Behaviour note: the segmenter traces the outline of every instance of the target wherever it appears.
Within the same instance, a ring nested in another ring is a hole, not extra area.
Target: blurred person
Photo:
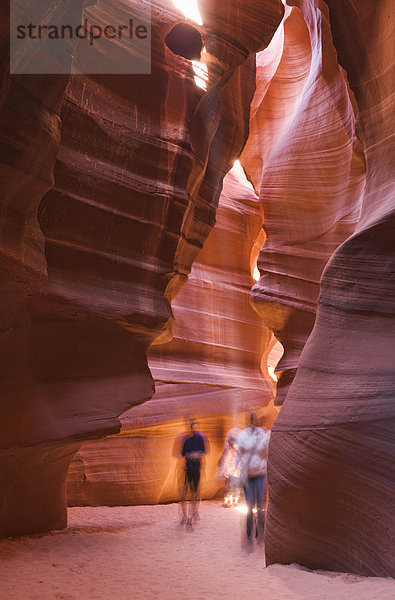
[[[224,443],[224,450],[218,464],[218,470],[216,476],[217,479],[225,478],[225,489],[223,506],[226,507],[237,506],[240,494],[239,480],[240,472],[240,464],[238,464],[237,452],[238,450],[238,438],[242,430],[238,427],[232,427],[226,435]]]
[[[237,460],[241,467],[240,481],[243,485],[247,509],[246,531],[248,548],[252,548],[252,537],[254,522],[254,512],[256,516],[255,523],[255,536],[260,544],[263,542],[264,521],[265,517],[264,512],[266,501],[267,477],[267,464],[268,448],[270,436],[270,431],[264,427],[259,427],[257,417],[255,413],[250,413],[250,425],[242,431],[238,438],[238,447]]]
[[[185,472],[184,483],[181,496],[182,518],[181,524],[186,524],[187,528],[192,528],[192,519],[199,520],[198,508],[202,457],[207,453],[207,443],[201,433],[196,429],[197,425],[195,421],[191,419],[190,424],[190,432],[185,436],[182,448],[181,455],[185,460]],[[190,502],[186,503],[189,491]]]

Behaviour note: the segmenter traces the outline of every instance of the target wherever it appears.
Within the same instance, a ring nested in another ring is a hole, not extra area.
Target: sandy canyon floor
[[[297,565],[283,566],[275,564],[265,569],[264,550],[256,544],[249,555],[242,546],[245,516],[236,510],[223,508],[220,502],[203,502],[200,507],[200,519],[189,532],[180,524],[179,505],[158,506],[69,508],[69,527],[64,531],[55,531],[47,535],[0,540],[0,600],[208,600],[225,599],[304,600],[395,600],[395,581],[390,579],[361,577],[351,574],[309,571]]]

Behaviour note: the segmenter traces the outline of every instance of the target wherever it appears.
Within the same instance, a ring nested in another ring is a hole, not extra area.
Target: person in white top
[[[250,418],[250,425],[242,431],[238,438],[238,459],[241,464],[241,481],[243,485],[247,507],[247,541],[252,544],[253,515],[253,510],[255,507],[257,516],[255,536],[259,542],[263,541],[264,515],[264,510],[266,499],[267,477],[267,464],[268,448],[270,436],[270,431],[263,427],[259,427],[257,417],[255,413],[251,413]]]

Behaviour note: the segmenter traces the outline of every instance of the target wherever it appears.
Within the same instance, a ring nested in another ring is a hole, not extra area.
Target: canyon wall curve
[[[172,53],[165,44],[165,36],[183,17],[169,0],[148,3],[152,19],[152,75],[10,76],[6,59],[3,64],[2,111],[5,153],[3,183],[8,194],[4,206],[4,228],[9,243],[4,254],[4,299],[2,349],[4,376],[1,389],[4,414],[2,421],[2,501],[0,509],[0,535],[29,534],[66,526],[66,473],[68,463],[82,441],[116,433],[120,428],[119,414],[153,396],[154,382],[147,364],[146,351],[155,338],[165,334],[171,317],[170,302],[185,282],[193,262],[213,226],[223,178],[241,152],[248,134],[250,102],[255,88],[255,52],[269,43],[284,13],[280,0],[265,1],[252,33],[222,17],[223,5],[203,9],[205,25],[201,28],[207,51],[209,85],[206,93],[195,85],[191,61]],[[254,2],[235,2],[234,6],[251,19]],[[67,11],[71,3],[48,0],[45,9]],[[124,5],[109,0],[112,18],[116,20]],[[9,16],[5,7],[3,43],[7,47]],[[17,140],[17,150],[9,152],[10,136]],[[14,117],[16,109],[24,116],[20,121]],[[81,3],[81,14],[92,3]]]
[[[269,461],[270,497],[266,533],[266,553],[268,562],[297,562],[310,567],[354,572],[366,575],[395,576],[393,539],[394,517],[392,502],[394,491],[394,443],[392,434],[394,423],[394,290],[395,280],[393,250],[394,212],[394,189],[390,166],[393,162],[390,99],[393,92],[390,75],[394,58],[390,51],[393,28],[390,18],[390,5],[387,1],[374,6],[367,2],[359,3],[357,12],[352,2],[337,3],[329,0],[325,18],[330,25],[339,63],[342,67],[357,104],[356,131],[364,152],[366,165],[366,184],[363,191],[360,216],[353,233],[332,255],[322,275],[317,315],[313,330],[300,357],[298,369],[272,433]],[[292,2],[306,15],[316,3]]]
[[[191,24],[170,0],[141,1],[141,7],[152,7],[151,75],[9,75],[9,5],[2,6],[0,117],[1,126],[0,201],[1,370],[0,536],[23,535],[67,527],[66,503],[73,505],[158,503],[178,500],[180,467],[177,444],[189,418],[194,417],[210,442],[204,470],[203,498],[214,498],[222,489],[215,472],[227,430],[234,425],[244,426],[247,412],[257,410],[272,429],[268,466],[269,500],[265,532],[266,563],[297,563],[312,568],[385,576],[395,575],[393,535],[394,312],[395,280],[393,252],[394,210],[392,109],[393,93],[393,25],[390,2],[311,0],[241,0],[198,0],[203,24]],[[165,44],[173,28],[194,32],[193,50]],[[266,362],[277,339],[285,349],[277,368],[277,393]],[[68,14],[72,0],[42,0],[43,11]],[[200,58],[205,79],[197,86],[195,65],[181,54]],[[105,0],[114,20],[126,11],[123,3]],[[67,61],[78,71],[78,48],[70,43]],[[82,16],[93,2],[77,0]],[[28,11],[32,1],[12,0]],[[254,278],[256,254],[259,277]]]

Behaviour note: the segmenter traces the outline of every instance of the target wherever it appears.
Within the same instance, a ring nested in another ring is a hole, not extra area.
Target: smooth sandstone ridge
[[[296,3],[315,32],[320,21],[327,30],[330,24],[339,62],[344,69],[358,106],[357,134],[364,151],[366,163],[366,184],[363,191],[360,216],[354,232],[332,255],[322,276],[317,316],[314,327],[300,358],[298,371],[273,430],[269,459],[270,498],[266,534],[266,555],[269,563],[300,563],[309,567],[356,572],[367,575],[395,576],[393,497],[395,492],[394,453],[394,338],[395,286],[393,248],[394,224],[393,153],[391,149],[391,106],[393,62],[393,30],[390,19],[391,3],[349,2],[330,2],[321,14],[312,2]],[[326,47],[324,38],[320,47],[324,58]],[[355,167],[350,163],[350,175],[355,177]],[[338,110],[346,124],[346,115]]]
[[[128,411],[121,416],[122,428],[120,434],[99,441],[84,443],[71,464],[68,480],[69,505],[105,505],[148,504],[179,500],[185,462],[180,455],[179,439],[188,430],[190,417],[196,419],[200,430],[208,437],[209,449],[204,461],[201,490],[202,498],[214,498],[224,486],[224,480],[215,478],[226,432],[236,424],[244,428],[246,415],[252,410],[260,410],[270,426],[278,412],[273,405],[273,381],[261,371],[261,362],[266,363],[265,357],[273,335],[249,304],[249,293],[253,284],[251,259],[255,254],[255,244],[260,234],[262,218],[258,199],[239,168],[235,167],[225,177],[214,226],[203,248],[195,260],[187,283],[172,303],[174,321],[171,341],[152,346],[148,355],[150,369],[155,379],[156,391],[153,399]]]
[[[264,228],[267,238],[258,259],[261,277],[252,290],[251,299],[256,309],[284,347],[284,354],[277,367],[278,384],[276,404],[282,404],[296,371],[302,350],[314,324],[321,275],[328,260],[336,248],[354,231],[361,210],[362,192],[365,181],[365,165],[363,152],[355,131],[355,103],[337,61],[326,13],[317,8],[314,2],[304,2],[303,9],[286,7],[286,15],[269,48],[257,54],[257,87],[252,104],[250,133],[241,161],[260,198],[264,214]]]
[[[192,264],[212,228],[223,178],[243,149],[248,133],[250,105],[255,86],[255,52],[268,45],[284,13],[280,0],[267,0],[250,30],[255,3],[237,1],[241,17],[241,27],[227,17],[227,5],[203,5],[210,88],[206,93],[195,85],[191,62],[173,53],[164,43],[168,32],[184,18],[169,0],[147,3],[152,17],[152,75],[118,75],[58,77],[8,76],[8,13],[3,7],[1,117],[2,121],[2,227],[5,243],[1,252],[2,278],[1,344],[3,375],[1,382],[2,413],[1,426],[2,465],[0,519],[0,535],[18,535],[66,527],[66,475],[70,459],[82,441],[118,432],[120,414],[153,396],[154,384],[145,353],[154,339],[165,334],[171,314],[170,302],[184,284]],[[67,11],[71,1],[48,0],[42,11]],[[113,1],[111,16],[116,22],[125,5]]]

